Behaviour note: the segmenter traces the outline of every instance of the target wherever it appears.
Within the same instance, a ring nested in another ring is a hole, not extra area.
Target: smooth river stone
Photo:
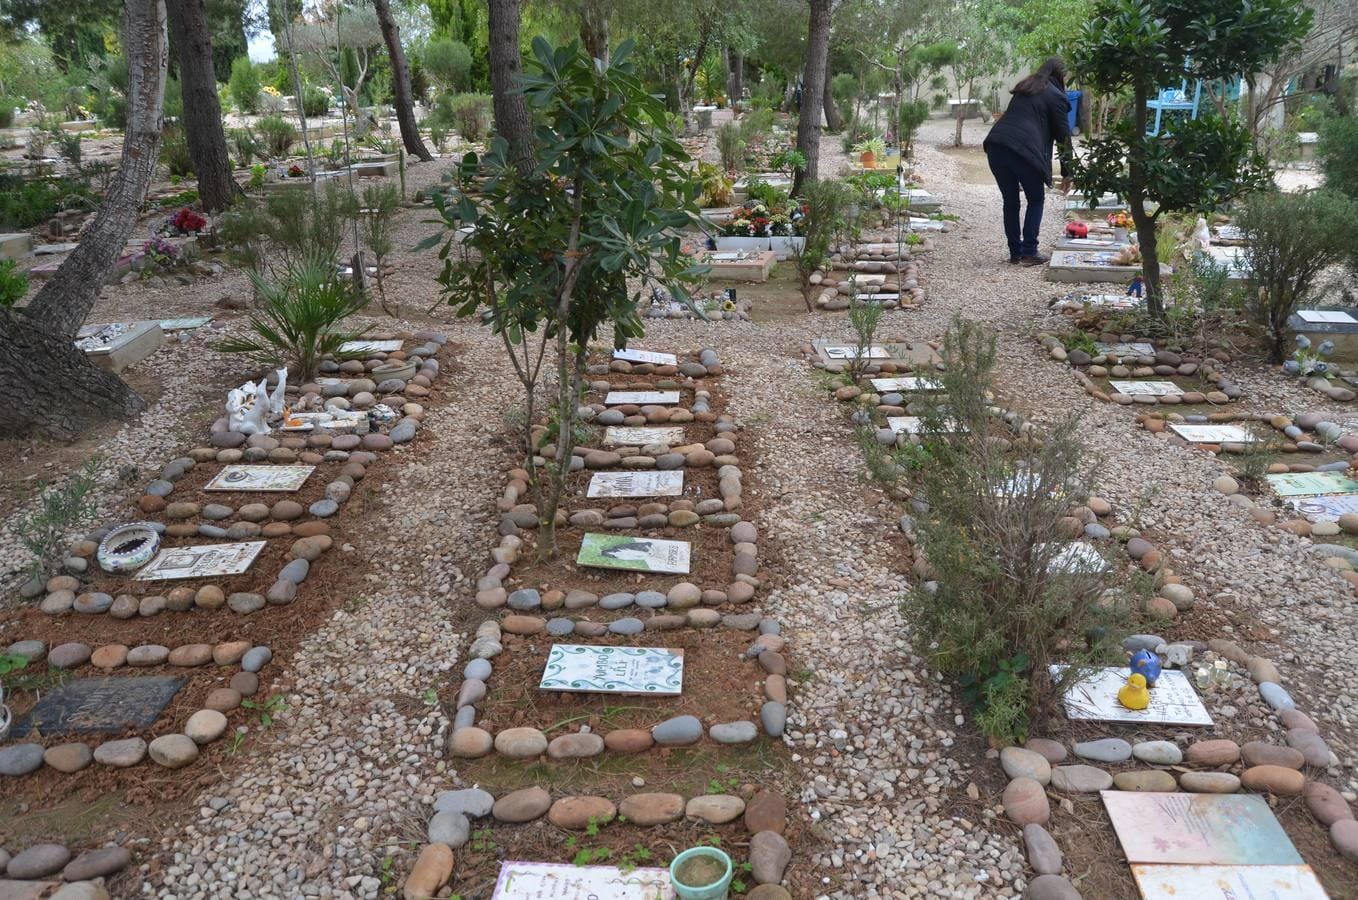
[[[1059,875],[1051,874],[1044,874],[1030,881],[1024,894],[1025,900],[1081,900],[1082,895],[1067,879]]]
[[[1303,796],[1310,811],[1321,824],[1328,827],[1337,821],[1354,819],[1353,813],[1348,803],[1338,791],[1329,785],[1321,782],[1308,782],[1303,789]]]
[[[1241,783],[1247,790],[1264,791],[1282,796],[1293,796],[1300,795],[1305,783],[1305,778],[1299,771],[1275,765],[1257,765],[1245,770],[1240,777]]]
[[[1000,754],[1001,765],[1009,779],[1024,777],[1032,778],[1045,786],[1051,779],[1051,765],[1044,756],[1031,750],[1017,747],[1005,747]]]
[[[707,823],[716,825],[729,823],[740,817],[746,809],[745,801],[738,796],[717,794],[694,797],[687,802],[684,814],[689,818],[702,820]]]
[[[1029,863],[1039,875],[1057,874],[1061,871],[1063,856],[1058,845],[1047,830],[1038,824],[1028,824],[1023,827],[1024,842]]]
[[[1050,806],[1043,785],[1031,778],[1021,777],[1011,781],[1004,790],[1002,800],[1005,811],[1011,821],[1018,825],[1037,824],[1044,824],[1050,819]]]
[[[1096,767],[1081,765],[1055,766],[1052,771],[1051,786],[1057,790],[1070,793],[1093,793],[1110,788],[1114,781],[1109,773]]]
[[[1240,760],[1240,748],[1234,741],[1223,739],[1214,739],[1194,743],[1187,748],[1186,759],[1191,763],[1208,766],[1216,766],[1230,764]]]
[[[1132,746],[1126,741],[1119,738],[1106,738],[1098,740],[1076,743],[1073,748],[1075,755],[1082,758],[1101,762],[1112,763],[1124,762],[1132,756]]]
[[[536,757],[545,752],[548,745],[547,738],[539,729],[528,727],[519,727],[502,730],[495,738],[494,745],[496,751],[504,756],[521,759]]]
[[[1025,749],[1038,753],[1044,757],[1051,764],[1056,764],[1065,761],[1068,755],[1066,748],[1059,742],[1043,738],[1030,738],[1025,745]]]
[[[514,824],[529,822],[539,818],[547,812],[552,803],[550,795],[545,789],[536,786],[515,791],[502,797],[493,804],[492,816],[499,821]]]
[[[1305,758],[1301,751],[1290,747],[1283,747],[1260,741],[1251,741],[1241,746],[1242,758],[1246,766],[1271,765],[1300,770],[1305,762]]]
[[[553,825],[570,830],[580,830],[588,828],[592,825],[600,826],[612,821],[616,817],[617,809],[610,799],[594,796],[577,796],[559,799],[549,808],[548,819]]]
[[[1241,785],[1240,779],[1235,774],[1220,772],[1186,772],[1179,777],[1179,783],[1182,790],[1194,793],[1214,793],[1218,794],[1231,793],[1238,791]]]
[[[695,743],[702,738],[703,730],[701,721],[691,714],[672,718],[660,723],[652,728],[651,733],[656,743],[668,746],[679,746]]]
[[[678,794],[662,793],[644,793],[627,796],[619,805],[619,812],[632,824],[645,827],[669,823],[683,817],[686,804],[684,798]]]
[[[1116,773],[1113,777],[1113,784],[1118,790],[1140,792],[1173,792],[1177,790],[1177,784],[1173,775],[1169,772],[1157,769]]]
[[[1155,765],[1175,765],[1182,762],[1183,754],[1179,747],[1170,741],[1147,741],[1138,743],[1132,747],[1132,755],[1137,759],[1143,762]]]

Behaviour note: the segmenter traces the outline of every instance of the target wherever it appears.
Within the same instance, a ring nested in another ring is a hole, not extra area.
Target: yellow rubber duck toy
[[[1150,696],[1145,677],[1140,674],[1134,674],[1129,677],[1126,685],[1119,689],[1117,696],[1119,703],[1128,709],[1137,710],[1145,709],[1149,706]]]

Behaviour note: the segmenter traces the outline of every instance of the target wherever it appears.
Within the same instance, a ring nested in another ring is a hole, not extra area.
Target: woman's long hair
[[[1050,84],[1064,91],[1064,83],[1066,72],[1065,64],[1060,57],[1053,56],[1047,58],[1042,64],[1037,71],[1018,82],[1011,90],[1011,94],[1019,94],[1035,96],[1044,92]]]

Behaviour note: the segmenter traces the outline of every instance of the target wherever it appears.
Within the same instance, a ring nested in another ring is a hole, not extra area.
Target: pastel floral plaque
[[[552,645],[540,685],[541,690],[675,696],[682,692],[683,649],[574,645]]]

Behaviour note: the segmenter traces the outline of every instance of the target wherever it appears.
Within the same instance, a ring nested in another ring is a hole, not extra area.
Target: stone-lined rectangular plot
[[[894,433],[898,434],[921,435],[925,433],[924,421],[921,417],[911,416],[887,417],[887,424]],[[964,433],[970,430],[964,426],[951,420],[946,420],[941,423],[942,433],[951,434]]]
[[[1190,726],[1211,726],[1213,721],[1184,672],[1177,670],[1165,669],[1150,692],[1150,705],[1144,710],[1133,710],[1122,706],[1117,699],[1117,691],[1126,683],[1129,673],[1125,666],[1099,668],[1068,687],[1063,697],[1063,708],[1069,719],[1141,724],[1152,723]],[[1067,667],[1063,665],[1051,665],[1052,678],[1057,679]]]
[[[682,692],[684,649],[601,646],[558,644],[551,647],[539,688],[544,690],[675,696]]]
[[[154,581],[234,575],[247,571],[266,544],[265,540],[239,543],[195,546],[182,548],[162,549],[152,561],[137,572],[133,580]]]
[[[611,391],[605,396],[605,405],[677,405],[680,401],[680,391]]]
[[[683,471],[649,471],[601,472],[593,474],[586,493],[588,498],[679,496],[683,489],[684,475]]]
[[[619,570],[679,574],[688,574],[690,570],[690,542],[660,540],[613,534],[587,533],[583,537],[577,561],[581,566]]]
[[[677,358],[675,354],[628,348],[613,351],[613,359],[636,363],[645,363],[663,365],[677,365]]]
[[[684,428],[678,426],[656,427],[635,427],[609,426],[605,432],[605,443],[614,446],[645,446],[651,444],[663,444],[671,446],[682,443],[685,438]]]
[[[204,491],[281,492],[293,492],[298,491],[316,468],[310,465],[250,465],[232,464],[226,466],[203,487]]]
[[[1183,393],[1182,389],[1172,382],[1164,381],[1110,381],[1110,386],[1116,391],[1126,395],[1163,396]]]
[[[162,676],[80,678],[68,682],[42,696],[31,710],[15,722],[11,734],[15,738],[24,737],[35,730],[46,735],[94,733],[115,734],[130,728],[145,729],[153,725],[163,710],[187,681],[183,678]]]

